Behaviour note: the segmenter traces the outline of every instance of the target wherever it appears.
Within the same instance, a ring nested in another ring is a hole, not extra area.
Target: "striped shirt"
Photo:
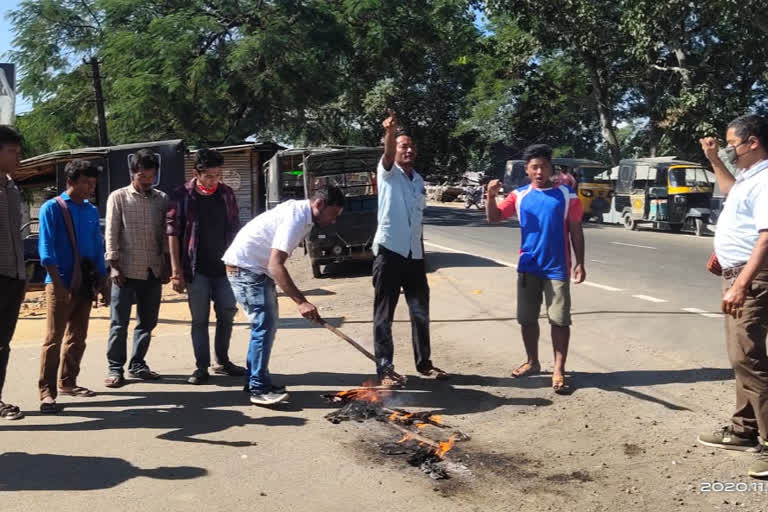
[[[0,174],[0,276],[18,279],[26,279],[26,272],[24,263],[23,242],[21,236],[22,213],[21,206],[22,202],[19,190],[11,179],[4,174]]]
[[[107,201],[106,222],[106,250],[105,259],[109,261],[118,261],[122,272],[128,279],[147,280],[150,269],[156,278],[160,277],[163,264],[163,255],[168,253],[168,240],[166,236],[166,215],[169,204],[168,196],[163,192],[153,188],[148,194],[137,191],[132,184],[111,193]]]

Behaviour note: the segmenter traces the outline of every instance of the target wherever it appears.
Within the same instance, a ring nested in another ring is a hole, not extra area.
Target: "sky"
[[[17,8],[20,0],[3,0],[0,12],[0,61],[4,62],[8,62],[7,52],[12,49],[12,41],[14,36],[12,30],[12,25],[6,17],[8,12]],[[23,98],[17,95],[16,100],[16,113],[22,113],[31,110],[31,104]]]

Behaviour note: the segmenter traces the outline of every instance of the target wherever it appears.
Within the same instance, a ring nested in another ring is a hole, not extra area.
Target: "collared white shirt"
[[[382,246],[406,258],[423,259],[422,235],[423,231],[423,212],[426,205],[426,193],[424,181],[415,170],[412,174],[412,180],[395,162],[389,172],[383,167],[382,159],[379,163],[377,172],[378,194],[378,225],[373,245],[374,254],[378,254],[378,248]]]
[[[737,174],[735,183],[728,194],[721,213],[718,219],[714,242],[715,250],[718,260],[723,268],[730,268],[745,264],[749,259],[758,240],[760,231],[768,229],[768,160],[764,160]]]
[[[309,200],[289,200],[278,205],[274,208],[263,213],[253,219],[240,230],[222,258],[226,265],[238,267],[260,274],[268,274],[268,266],[271,250],[276,249],[286,253],[290,256],[295,249],[311,231],[313,222],[311,205]]]

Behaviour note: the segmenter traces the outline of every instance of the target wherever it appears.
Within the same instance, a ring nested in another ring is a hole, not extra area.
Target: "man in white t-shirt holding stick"
[[[276,285],[295,302],[301,315],[311,321],[321,323],[321,318],[316,307],[310,303],[296,285],[285,266],[286,260],[309,233],[314,224],[323,227],[334,223],[343,210],[344,194],[338,187],[329,186],[315,191],[311,200],[289,200],[256,217],[240,230],[222,258],[226,266],[227,274],[236,299],[247,315],[251,326],[251,335],[247,358],[246,389],[250,394],[250,402],[257,405],[272,405],[284,401],[288,396],[284,386],[274,386],[268,368],[270,356],[278,325],[279,317]]]

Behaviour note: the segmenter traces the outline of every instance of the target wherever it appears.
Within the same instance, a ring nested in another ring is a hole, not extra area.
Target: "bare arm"
[[[285,262],[288,257],[288,253],[275,249],[271,249],[270,258],[268,264],[268,271],[277,284],[283,291],[288,296],[297,304],[299,311],[303,317],[318,323],[322,321],[316,307],[312,304],[308,302],[306,298],[296,285],[285,266]]]
[[[382,124],[385,130],[384,139],[384,153],[382,159],[382,164],[385,170],[390,171],[395,162],[396,146],[397,120],[393,112],[390,109],[388,118],[384,120]]]
[[[734,177],[720,158],[718,154],[719,148],[716,140],[712,137],[700,139],[701,145],[705,155],[713,167],[719,187],[722,193],[727,196],[736,181]]]
[[[574,273],[574,279],[577,284],[583,283],[586,278],[586,272],[584,268],[585,252],[585,241],[582,223],[579,221],[569,221],[569,229],[571,241],[573,247],[575,260]]]
[[[503,217],[497,203],[497,196],[502,186],[501,182],[498,180],[493,180],[488,184],[487,193],[486,210],[488,223],[497,223],[502,221]]]

